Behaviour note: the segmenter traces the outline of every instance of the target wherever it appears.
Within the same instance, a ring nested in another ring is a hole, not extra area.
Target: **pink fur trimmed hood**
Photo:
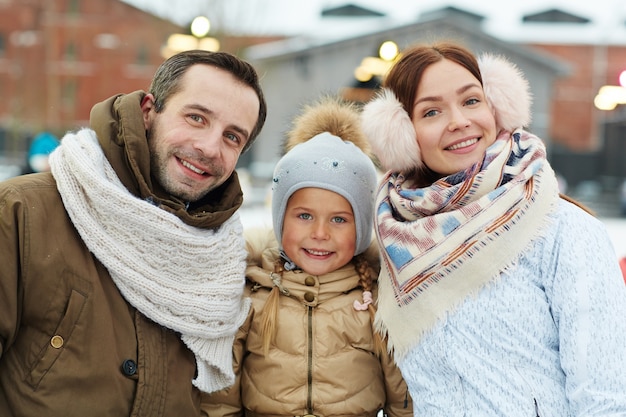
[[[384,170],[396,172],[405,172],[420,168],[423,166],[414,128],[409,116],[393,92],[387,88],[383,88],[374,99],[365,105],[361,115],[362,127],[371,144],[372,150]],[[530,108],[532,103],[532,98],[527,80],[518,68],[504,57],[490,54],[484,54],[478,58],[483,84],[483,88],[488,104],[495,113],[497,131],[504,130],[510,131],[527,126],[531,120]]]

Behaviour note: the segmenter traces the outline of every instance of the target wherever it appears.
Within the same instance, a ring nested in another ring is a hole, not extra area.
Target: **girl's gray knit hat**
[[[284,215],[288,200],[294,192],[303,188],[312,187],[324,189],[337,193],[345,198],[350,204],[354,213],[356,226],[356,246],[354,256],[363,252],[370,246],[372,235],[374,202],[377,184],[377,178],[375,166],[367,153],[369,149],[367,142],[360,129],[359,115],[353,106],[336,100],[328,98],[314,106],[306,108],[303,114],[294,121],[295,127],[290,133],[286,145],[288,151],[278,162],[274,171],[272,187],[272,215],[274,232],[281,248]]]

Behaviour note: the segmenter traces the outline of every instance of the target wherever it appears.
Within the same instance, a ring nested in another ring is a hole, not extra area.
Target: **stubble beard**
[[[200,200],[221,184],[212,184],[208,189],[193,189],[193,184],[189,184],[189,187],[171,177],[168,171],[167,165],[169,160],[174,157],[176,149],[164,150],[159,150],[157,145],[159,133],[155,123],[147,130],[147,138],[150,154],[150,167],[152,175],[159,185],[170,195],[187,203]],[[217,167],[212,167],[217,177],[221,176],[221,170]]]

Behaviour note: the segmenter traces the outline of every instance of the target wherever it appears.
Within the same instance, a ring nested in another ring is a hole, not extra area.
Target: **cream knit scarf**
[[[547,160],[544,145],[537,137],[520,130],[512,134],[504,131],[487,151],[483,162],[463,172],[443,178],[426,188],[416,188],[401,175],[388,173],[382,182],[377,199],[377,237],[383,260],[379,281],[378,311],[376,319],[377,328],[388,335],[390,345],[399,361],[414,346],[426,332],[452,312],[468,297],[499,277],[501,272],[512,266],[547,224],[548,214],[556,204],[558,193],[556,178]]]
[[[181,338],[195,355],[197,366],[197,377],[193,382],[201,391],[212,392],[234,383],[232,363],[232,345],[235,333],[246,317],[250,301],[242,298],[246,255],[239,215],[235,214],[218,229],[199,229],[183,223],[178,217],[132,195],[122,184],[100,148],[95,133],[87,128],[75,134],[67,134],[50,158],[51,169],[64,204],[72,222],[89,249],[108,270],[113,280],[127,301],[152,320],[181,334]]]

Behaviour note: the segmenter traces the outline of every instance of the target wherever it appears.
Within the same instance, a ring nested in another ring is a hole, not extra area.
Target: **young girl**
[[[376,201],[376,232],[382,256],[377,324],[386,333],[413,398],[429,400],[414,402],[415,416],[604,416],[626,414],[626,291],[608,235],[601,222],[570,202],[560,199],[555,175],[548,162],[542,141],[521,128],[529,122],[530,98],[526,82],[516,68],[500,57],[484,56],[479,64],[470,51],[456,44],[443,43],[432,46],[418,46],[406,51],[387,76],[382,93],[364,108],[362,119],[375,153],[386,169]]]
[[[251,312],[235,341],[234,354],[236,386],[207,398],[208,415],[291,416],[376,416],[380,410],[390,416],[411,416],[412,407],[406,386],[383,341],[373,330],[375,286],[379,264],[377,246],[372,244],[373,206],[377,179],[375,168],[368,155],[368,145],[359,127],[359,116],[354,108],[333,99],[327,99],[309,108],[296,120],[287,144],[287,153],[278,163],[274,171],[272,207],[273,232],[248,231],[248,294],[252,300]]]

